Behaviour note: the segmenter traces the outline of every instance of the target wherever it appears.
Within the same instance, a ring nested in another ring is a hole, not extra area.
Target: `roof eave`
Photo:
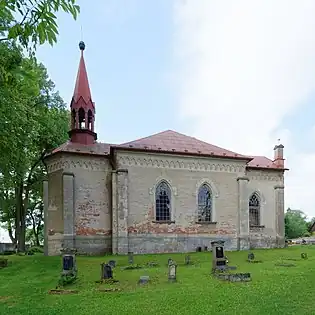
[[[289,171],[289,169],[287,168],[279,168],[271,167],[255,166],[248,166],[247,164],[246,169],[266,170],[280,171],[284,172],[285,171]]]
[[[112,151],[116,150],[127,151],[139,152],[148,153],[153,153],[173,155],[193,156],[217,158],[235,160],[240,160],[244,161],[249,162],[253,160],[253,158],[244,156],[229,156],[225,155],[209,154],[195,153],[189,152],[175,151],[159,150],[147,149],[139,148],[129,147],[111,146],[110,149]]]

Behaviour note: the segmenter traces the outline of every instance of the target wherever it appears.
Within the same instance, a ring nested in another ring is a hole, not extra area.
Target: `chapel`
[[[43,185],[45,240],[45,255],[59,255],[62,248],[75,248],[80,253],[94,255],[109,253],[118,254],[143,253],[191,252],[199,248],[210,248],[211,240],[224,240],[226,250],[244,250],[254,248],[284,247],[284,174],[286,170],[284,163],[283,145],[279,144],[274,147],[274,155],[272,159],[262,156],[247,156],[224,149],[172,130],[168,130],[123,144],[97,143],[97,136],[94,126],[96,115],[95,104],[92,100],[84,57],[85,44],[80,41],[81,56],[73,96],[70,104],[71,116],[69,140],[46,156],[44,160],[48,173]]]

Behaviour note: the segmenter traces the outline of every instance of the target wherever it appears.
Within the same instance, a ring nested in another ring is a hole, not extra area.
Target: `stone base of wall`
[[[92,236],[75,236],[73,240],[68,239],[64,239],[63,234],[56,234],[52,236],[48,236],[48,256],[55,256],[61,254],[60,250],[64,247],[72,247],[77,248],[78,254],[85,255],[102,255],[108,253],[112,253],[112,240],[111,236],[94,235]],[[71,245],[74,244],[74,246]]]
[[[262,236],[250,236],[250,249],[261,248],[274,248],[279,247],[278,242],[276,237],[266,236],[260,235]],[[284,242],[283,245],[282,247],[284,247]]]
[[[87,255],[102,255],[108,253],[112,253],[112,236],[94,235],[92,236],[76,236],[75,241],[75,248],[77,249],[78,253],[78,254]]]
[[[136,254],[155,253],[171,253],[192,252],[196,251],[197,247],[201,247],[203,248],[206,246],[210,251],[211,247],[211,242],[217,240],[225,240],[225,246],[224,246],[226,250],[237,250],[237,241],[236,237],[232,236],[222,235],[223,236],[215,235],[208,236],[206,235],[181,236],[173,235],[155,235],[149,234],[151,235],[129,235],[129,250]]]
[[[152,234],[148,235],[143,234],[139,235],[129,235],[129,237],[124,239],[119,239],[119,244],[125,244],[129,248],[119,247],[117,254],[124,255],[129,251],[136,254],[169,253],[194,252],[199,247],[211,249],[211,242],[217,240],[221,240],[225,241],[225,250],[246,250],[258,248],[267,248],[284,247],[284,239],[280,238],[263,236],[252,236],[248,239],[237,237],[234,235],[195,235],[191,236],[163,235],[156,235]],[[94,236],[76,236],[74,240],[75,247],[80,255],[102,255],[108,253],[112,253],[112,236],[92,235]],[[59,255],[63,244],[63,236],[59,234],[48,237],[48,256]]]
[[[57,233],[53,235],[48,235],[47,242],[48,240],[47,248],[47,252],[48,256],[54,256],[59,255],[61,254],[60,250],[62,247],[63,238],[63,234],[59,233]]]

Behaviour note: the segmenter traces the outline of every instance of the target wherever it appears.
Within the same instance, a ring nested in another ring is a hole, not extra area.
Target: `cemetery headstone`
[[[252,252],[248,254],[248,260],[250,261],[255,259],[255,257],[254,252],[253,254]]]
[[[134,264],[134,259],[133,252],[128,252],[128,263],[130,264]]]
[[[176,281],[177,271],[177,267],[176,263],[172,262],[168,267],[168,279],[170,282],[174,282]]]
[[[61,287],[74,282],[76,280],[77,276],[76,255],[75,257],[76,249],[65,248],[61,250],[62,254],[62,271],[61,276],[58,283]]]
[[[140,276],[139,282],[138,283],[142,285],[145,284],[147,284],[149,282],[150,278],[149,276]]]
[[[115,268],[116,266],[116,261],[114,260],[110,260],[108,263],[109,266],[110,264],[111,268]]]
[[[173,262],[173,261],[170,257],[168,260],[168,266],[172,264]]]
[[[103,263],[101,265],[101,280],[104,280],[113,279],[113,275],[112,268],[109,264]]]
[[[191,264],[191,260],[189,255],[186,255],[185,258],[185,263],[186,265],[190,265]]]
[[[212,270],[214,273],[218,266],[226,266],[226,261],[224,253],[224,241],[213,241],[212,243],[211,241],[212,249]]]

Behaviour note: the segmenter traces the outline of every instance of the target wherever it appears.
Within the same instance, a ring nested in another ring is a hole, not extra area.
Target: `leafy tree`
[[[0,208],[1,220],[6,226],[12,241],[17,243],[19,251],[24,251],[26,229],[29,224],[33,227],[34,235],[38,236],[42,228],[42,217],[41,192],[41,184],[46,172],[43,162],[43,157],[53,148],[65,141],[67,137],[69,114],[62,99],[54,89],[54,84],[48,77],[46,69],[42,64],[38,64],[35,59],[23,57],[20,49],[11,43],[0,43],[0,60],[7,60],[3,65],[3,74],[10,73],[10,78],[0,85],[0,116],[2,120],[0,131],[0,150],[1,154],[0,165]]]
[[[299,210],[292,210],[288,208],[285,215],[285,234],[287,238],[296,238],[304,236],[308,231],[308,224],[306,215],[301,211]]]
[[[75,20],[80,12],[80,7],[76,4],[76,0],[0,0],[0,42],[8,41],[13,39],[18,41],[22,46],[29,49],[30,51],[35,49],[38,44],[42,44],[48,42],[52,45],[57,42],[58,29],[56,13],[62,11],[71,14]]]

